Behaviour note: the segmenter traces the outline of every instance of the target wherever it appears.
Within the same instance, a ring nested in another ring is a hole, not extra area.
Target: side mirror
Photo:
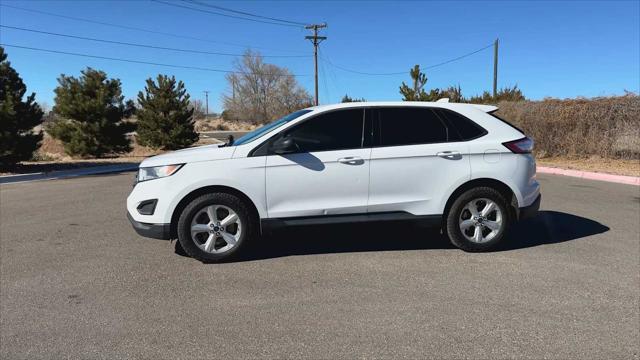
[[[281,137],[272,143],[270,148],[272,152],[279,155],[297,152],[298,148],[293,138],[289,137]]]

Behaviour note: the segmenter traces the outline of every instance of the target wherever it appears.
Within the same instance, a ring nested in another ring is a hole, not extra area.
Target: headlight
[[[140,168],[138,172],[137,181],[139,182],[161,178],[165,177],[170,176],[177,172],[184,164],[176,164],[172,165],[169,165],[153,167]]]

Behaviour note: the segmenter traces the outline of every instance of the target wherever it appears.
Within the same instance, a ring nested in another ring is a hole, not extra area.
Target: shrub
[[[346,94],[345,94],[341,100],[341,103],[361,102],[366,102],[366,99],[362,98],[352,98]]]
[[[536,141],[536,154],[541,157],[550,156],[561,156],[580,157],[599,156],[605,158],[638,159],[640,152],[640,106],[640,96],[629,94],[624,96],[587,99],[545,99],[541,101],[511,101],[499,102],[497,115],[506,119],[522,129]]]
[[[42,132],[34,133],[33,128],[42,123],[43,112],[35,100],[35,93],[31,93],[24,101],[22,100],[26,92],[26,87],[19,75],[11,66],[4,51],[4,48],[0,47],[0,161],[0,167],[6,167],[11,166],[20,161],[30,159],[39,146],[42,136]]]
[[[169,77],[165,75],[158,75],[156,83],[150,78],[146,80],[145,92],[138,92],[138,102],[141,108],[136,112],[138,140],[140,144],[156,149],[177,149],[186,147],[198,141],[198,135],[194,128],[194,110],[189,101],[190,97],[187,93],[183,81],[176,82],[175,76]]]
[[[495,97],[487,91],[484,91],[482,95],[478,96],[473,96],[469,98],[468,102],[473,103],[484,104],[497,103],[503,101],[522,101],[527,100],[516,84],[512,87],[505,87],[498,90]]]
[[[132,115],[135,109],[132,101],[124,102],[120,81],[116,79],[107,79],[106,73],[88,67],[79,78],[62,75],[58,78],[59,85],[55,90],[55,104],[53,111],[59,118],[48,125],[47,130],[53,137],[62,141],[66,153],[73,156],[92,156],[99,157],[105,155],[126,152],[130,150],[130,141],[125,134],[133,130],[133,125],[121,120]]]

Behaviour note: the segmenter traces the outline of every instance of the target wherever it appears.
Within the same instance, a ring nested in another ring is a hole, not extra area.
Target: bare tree
[[[202,100],[198,99],[191,101],[190,108],[194,109],[193,118],[196,119],[200,119],[205,118],[205,108]]]
[[[235,72],[226,76],[230,89],[229,93],[222,96],[227,118],[256,123],[262,123],[273,120],[294,111],[311,105],[311,98],[307,91],[300,86],[293,75],[285,68],[263,62],[261,54],[248,50],[240,60],[235,62]]]

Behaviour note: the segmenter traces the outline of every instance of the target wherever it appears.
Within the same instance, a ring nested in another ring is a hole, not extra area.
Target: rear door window
[[[449,132],[445,124],[435,113],[431,108],[413,107],[377,108],[378,120],[378,138],[379,146],[397,146],[421,144],[441,143],[449,141]]]

